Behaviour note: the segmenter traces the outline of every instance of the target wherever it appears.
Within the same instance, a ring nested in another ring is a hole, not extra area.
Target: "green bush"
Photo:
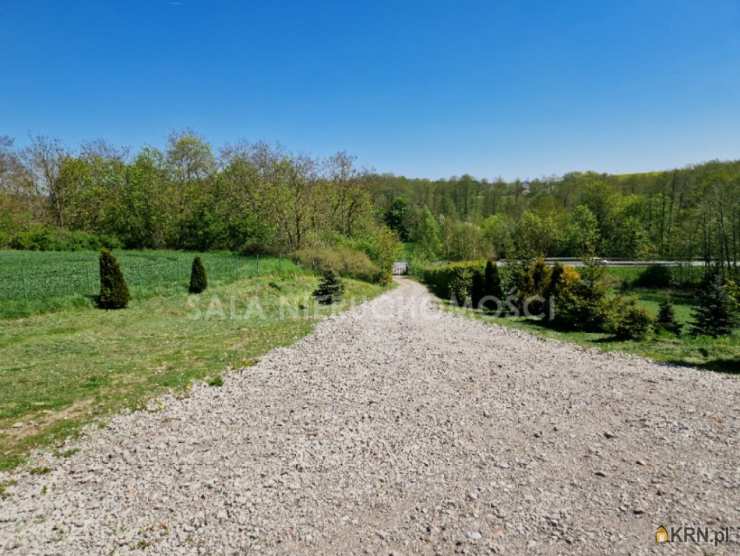
[[[672,282],[672,272],[670,267],[663,265],[650,265],[638,275],[633,284],[634,287],[653,288],[662,289],[670,287]]]
[[[545,299],[545,314],[544,318],[545,322],[552,322],[554,315],[556,299],[564,281],[564,266],[558,262],[553,267],[550,274],[550,279],[544,290],[543,295]]]
[[[524,314],[526,309],[527,315],[537,315],[545,312],[545,291],[549,285],[551,270],[546,264],[543,258],[531,259],[524,258],[512,262],[509,275],[509,290],[513,295],[513,300],[519,314]]]
[[[470,288],[470,297],[473,308],[479,309],[482,300],[485,296],[485,284],[484,273],[480,270],[473,270]]]
[[[110,251],[102,248],[99,259],[100,281],[100,293],[98,299],[98,307],[106,309],[120,309],[126,307],[130,298],[128,288],[118,263]]]
[[[196,256],[193,261],[192,265],[189,289],[190,294],[199,294],[206,290],[207,286],[207,275],[204,266],[200,257]]]
[[[317,299],[318,303],[327,305],[336,303],[340,301],[344,291],[344,287],[338,275],[333,270],[329,270],[323,273],[323,278],[317,289],[313,293],[314,297]]]
[[[371,261],[367,254],[357,250],[345,247],[338,247],[334,248],[305,248],[293,253],[294,260],[303,266],[319,272],[324,273],[331,270],[341,275],[369,282],[379,283],[383,282],[383,274],[378,266]]]
[[[176,235],[175,244],[178,249],[194,251],[206,251],[212,249],[223,249],[228,247],[226,235],[225,223],[206,207],[197,204],[179,217],[176,227]]]
[[[115,237],[76,230],[72,231],[64,229],[38,225],[27,230],[18,232],[6,239],[6,243],[11,249],[39,251],[69,251],[109,249],[116,249],[122,246],[121,242]]]
[[[491,311],[500,309],[504,301],[504,295],[499,270],[495,261],[487,260],[482,276],[482,285],[480,286],[482,290],[480,297],[476,292],[474,303],[474,307],[478,309]]]
[[[673,304],[667,299],[660,303],[658,316],[656,322],[656,328],[670,333],[676,335],[680,335],[682,327],[681,324],[676,321]]]
[[[654,322],[645,309],[638,307],[634,300],[627,301],[622,309],[616,317],[611,329],[617,339],[622,340],[644,340],[651,332],[654,326]]]
[[[732,333],[738,322],[737,313],[737,300],[734,295],[735,289],[734,282],[723,278],[720,272],[714,271],[708,272],[703,285],[698,294],[698,302],[694,310],[693,321],[691,325],[691,333],[696,336],[701,335],[716,337],[728,335]]]
[[[535,315],[545,313],[545,298],[546,290],[550,283],[551,279],[551,270],[546,264],[543,258],[537,258],[531,265],[529,271],[529,279],[528,284],[529,288],[528,297],[525,301],[529,312]]]
[[[472,286],[472,281],[473,273],[477,271],[479,272],[483,269],[483,265],[482,261],[467,261],[463,262],[444,264],[435,264],[418,268],[418,274],[421,281],[427,285],[434,294],[443,299],[451,299],[454,288],[456,298],[461,302],[460,295],[464,293],[466,298]]]
[[[360,239],[348,239],[343,236],[336,238],[340,247],[346,247],[366,254],[374,265],[379,269],[379,273],[375,281],[382,284],[391,283],[393,263],[403,255],[403,246],[394,232],[384,226],[369,229]]]
[[[472,292],[473,282],[474,276],[480,272],[478,271],[464,270],[453,277],[450,283],[450,300],[460,306],[464,306],[466,303]]]
[[[495,261],[489,260],[486,263],[484,274],[484,295],[494,297],[498,299],[503,299],[503,290],[499,270]]]
[[[562,329],[595,332],[603,331],[609,322],[613,314],[612,305],[612,299],[609,294],[604,268],[596,264],[587,264],[580,275],[566,267],[557,287],[554,297],[554,308],[551,322],[555,326]]]
[[[507,264],[508,278],[506,282],[506,291],[511,294],[511,300],[515,305],[516,312],[521,312],[523,308],[523,301],[529,294],[531,283],[531,259],[518,258],[513,260]]]

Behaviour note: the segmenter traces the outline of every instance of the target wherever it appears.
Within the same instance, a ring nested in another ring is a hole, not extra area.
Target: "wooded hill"
[[[580,256],[590,253],[617,258],[711,258],[736,266],[740,226],[740,161],[714,162],[668,171],[621,175],[598,174],[593,172],[571,173],[564,176],[528,181],[478,180],[470,176],[433,181],[384,175],[371,177],[373,200],[390,215],[389,220],[402,234],[419,243],[424,250],[451,259],[468,259],[487,254],[491,249],[499,256],[507,256],[513,252],[557,256]]]
[[[71,151],[58,141],[37,136],[27,148],[16,149],[11,138],[0,138],[0,247],[39,249],[97,240],[129,248],[227,249],[245,252],[285,253],[316,245],[363,244],[366,251],[390,241],[388,227],[404,241],[413,241],[418,255],[428,258],[464,259],[518,255],[581,256],[594,253],[606,257],[643,258],[703,258],[721,261],[726,267],[736,268],[740,227],[740,161],[714,162],[668,171],[621,175],[588,172],[528,181],[480,180],[467,175],[443,180],[412,179],[357,170],[352,157],[343,152],[324,160],[297,155],[261,143],[230,145],[215,154],[209,144],[194,132],[173,133],[164,150],[148,147],[134,154],[99,141]]]

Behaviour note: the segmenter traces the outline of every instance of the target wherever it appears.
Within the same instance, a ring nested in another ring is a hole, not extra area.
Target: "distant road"
[[[702,260],[693,260],[689,261],[683,260],[635,260],[613,259],[602,258],[601,261],[607,266],[613,267],[624,266],[647,266],[651,265],[670,266],[689,266],[700,267],[706,263]],[[583,260],[576,258],[545,258],[545,261],[550,264],[554,264],[557,262],[574,266],[583,266]]]
[[[700,267],[706,263],[702,260],[693,260],[689,261],[683,260],[634,260],[601,258],[600,260],[607,266],[612,267],[621,267],[658,265],[665,266],[685,266]],[[544,259],[547,264],[553,265],[558,262],[572,266],[579,267],[584,265],[582,259],[562,257],[562,258],[551,257]],[[497,264],[508,264],[506,259],[497,260]],[[394,263],[397,265],[409,265],[404,261]],[[446,261],[437,261],[437,263],[443,263]],[[402,274],[402,272],[393,272],[397,274]]]

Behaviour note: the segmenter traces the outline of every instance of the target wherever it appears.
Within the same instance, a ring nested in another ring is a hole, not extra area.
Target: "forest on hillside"
[[[384,175],[369,177],[370,187],[375,203],[386,211],[390,223],[403,237],[417,242],[421,250],[453,260],[473,259],[494,253],[496,257],[539,256],[583,257],[589,255],[617,258],[644,259],[655,258],[715,260],[736,268],[740,235],[740,161],[714,162],[669,171],[624,175],[612,175],[589,172],[570,173],[563,176],[529,181],[478,180],[470,176],[433,181]]]
[[[72,150],[58,140],[35,136],[25,148],[17,148],[12,138],[0,136],[0,247],[26,249],[60,249],[95,240],[117,247],[204,250],[226,249],[246,253],[290,253],[309,247],[343,245],[360,246],[368,253],[397,241],[412,242],[416,255],[428,259],[460,260],[487,257],[558,256],[581,257],[706,259],[736,270],[740,237],[740,161],[707,163],[674,170],[628,175],[613,175],[585,172],[528,181],[485,180],[465,175],[442,180],[414,179],[360,170],[351,156],[342,152],[326,159],[299,156],[263,143],[229,145],[216,152],[205,139],[190,130],[171,134],[164,149],[146,147],[134,153],[99,140]]]

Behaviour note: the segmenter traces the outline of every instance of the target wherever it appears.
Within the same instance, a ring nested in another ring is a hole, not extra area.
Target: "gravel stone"
[[[636,357],[594,351],[471,320],[443,311],[421,285],[402,279],[398,288],[370,302],[320,322],[313,333],[291,347],[275,349],[251,367],[227,374],[221,389],[195,384],[189,396],[158,398],[144,410],[117,415],[103,428],[93,426],[63,448],[79,450],[67,459],[39,451],[26,469],[0,474],[0,482],[13,481],[0,501],[0,554],[492,554],[664,554],[667,547],[654,545],[654,532],[659,524],[740,527],[738,454],[740,383],[734,376],[655,364]],[[740,545],[700,546],[715,554],[740,553]],[[50,473],[34,476],[27,471],[34,466],[49,466]]]

